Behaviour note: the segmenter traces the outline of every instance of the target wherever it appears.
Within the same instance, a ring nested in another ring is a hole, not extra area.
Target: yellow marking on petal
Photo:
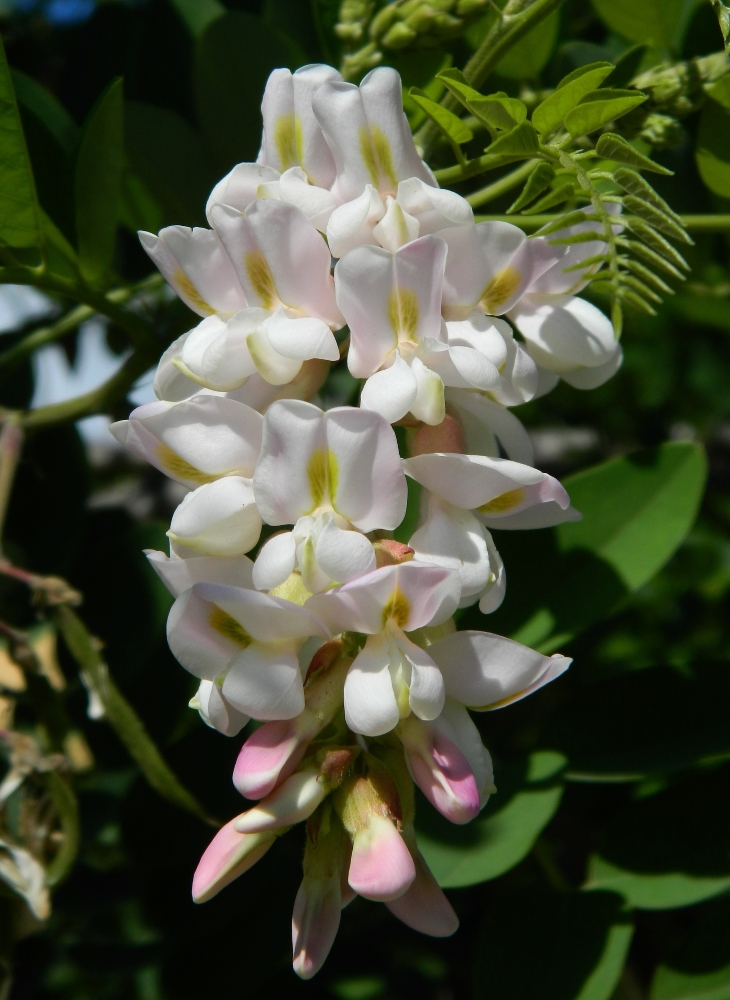
[[[205,315],[213,315],[216,311],[202,297],[189,278],[180,267],[172,275],[171,282],[180,296],[186,298],[193,308],[200,311]]]
[[[297,571],[293,571],[287,579],[277,587],[268,592],[273,596],[278,597],[296,604],[303,607],[305,601],[313,595],[305,586],[302,580],[301,574]]]
[[[410,700],[409,701],[410,693],[409,688],[401,674],[398,679],[399,683],[396,684],[396,700],[400,719],[404,719],[409,717],[411,713]]]
[[[408,341],[416,343],[417,339],[416,334],[419,317],[419,303],[416,295],[411,289],[403,288],[394,288],[389,296],[388,305],[388,319],[399,341]]]
[[[206,473],[193,466],[164,443],[159,442],[156,449],[156,457],[165,470],[175,477],[201,485],[213,482],[220,478],[222,474],[214,474]]]
[[[408,622],[410,614],[410,603],[404,594],[396,587],[391,594],[382,611],[382,624],[384,629],[389,621],[393,621],[399,628],[404,628]]]
[[[389,141],[386,135],[376,124],[369,128],[364,125],[360,130],[359,136],[361,156],[374,186],[382,193],[385,186],[390,193],[396,194],[398,183],[392,160],[392,154]]]
[[[503,513],[512,509],[522,503],[525,497],[525,492],[524,488],[520,487],[497,496],[490,501],[477,508],[478,512],[485,514],[494,514]]]
[[[506,706],[522,698],[525,694],[526,688],[516,693],[493,703],[483,706],[467,706],[470,710],[477,711],[492,711]]]
[[[261,306],[266,309],[274,309],[278,303],[279,299],[269,266],[263,254],[259,251],[249,251],[244,254],[244,264],[254,293],[258,296]]]
[[[334,506],[338,485],[339,471],[337,459],[334,453],[329,448],[327,451],[327,462],[328,490],[331,504]]]
[[[487,313],[493,313],[500,309],[513,295],[519,286],[523,276],[521,272],[509,265],[494,276],[483,291],[479,304]]]
[[[293,111],[280,116],[276,120],[274,128],[274,142],[281,164],[280,168],[281,172],[300,164],[303,151],[303,134],[301,122]]]
[[[245,631],[238,621],[218,606],[214,604],[209,616],[209,624],[213,629],[225,638],[239,646],[243,649],[247,648],[253,640],[251,636]]]
[[[307,473],[313,504],[312,510],[320,507],[327,496],[327,457],[325,449],[317,449],[313,451],[307,466]]]

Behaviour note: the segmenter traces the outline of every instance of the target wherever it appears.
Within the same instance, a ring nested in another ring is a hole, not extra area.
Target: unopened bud
[[[376,558],[376,565],[378,569],[385,566],[398,565],[412,560],[415,554],[414,549],[407,545],[396,541],[392,539],[382,539],[377,541],[373,545]]]
[[[201,858],[193,877],[192,894],[194,902],[201,903],[206,902],[256,863],[268,850],[274,842],[280,831],[269,831],[262,833],[238,833],[234,828],[235,820],[230,820],[215,836]]]
[[[424,424],[414,434],[409,448],[411,456],[434,453],[455,453],[464,454],[466,450],[463,430],[457,419],[447,414],[441,423],[433,426]]]

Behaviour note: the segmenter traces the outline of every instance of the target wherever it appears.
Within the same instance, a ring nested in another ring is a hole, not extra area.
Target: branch
[[[536,232],[546,226],[560,219],[564,213],[556,214],[528,215],[481,215],[475,216],[475,221],[500,221],[512,223],[527,232]],[[681,224],[687,231],[697,233],[717,233],[730,232],[730,215],[687,215],[681,216]],[[631,216],[616,216],[613,221],[620,222],[622,218],[630,220]]]
[[[94,315],[94,311],[90,306],[80,305],[71,310],[54,324],[38,329],[0,355],[0,371],[14,368],[36,349],[60,338]]]
[[[503,177],[468,196],[466,199],[473,209],[501,196],[518,185],[529,176],[538,161],[533,158]]]
[[[54,617],[68,649],[80,668],[82,676],[90,688],[100,699],[107,720],[139,767],[147,782],[164,798],[212,826],[218,826],[194,797],[179,781],[166,762],[135,711],[116,686],[99,651],[99,644],[72,609],[65,604],[55,609]]]

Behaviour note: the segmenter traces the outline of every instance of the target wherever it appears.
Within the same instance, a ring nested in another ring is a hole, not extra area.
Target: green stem
[[[681,217],[683,227],[689,232],[702,233],[717,233],[730,232],[730,215],[685,215]],[[502,215],[498,216],[482,215],[476,216],[476,221],[500,221],[509,222],[521,228],[526,232],[534,232],[558,220],[564,212],[556,214],[528,215]],[[613,221],[620,221],[620,218]]]
[[[151,361],[155,360],[145,353],[133,353],[125,362],[117,373],[96,389],[78,397],[59,403],[12,415],[24,429],[31,429],[76,420],[89,415],[107,412],[118,401],[123,399],[131,386],[150,366]]]
[[[562,5],[564,0],[508,0],[500,16],[495,21],[477,50],[464,68],[464,75],[471,86],[478,89],[506,52],[529,31]],[[440,134],[436,126],[429,120],[417,134],[417,142],[423,150],[426,159]],[[446,94],[441,103],[449,110],[456,110],[460,105],[451,94]]]
[[[68,782],[55,772],[49,772],[45,779],[48,792],[61,824],[62,841],[58,851],[46,870],[46,881],[49,887],[57,886],[69,873],[77,856],[79,845],[79,816],[78,801],[74,792]]]
[[[459,164],[434,171],[434,175],[441,186],[457,183],[489,170],[509,165],[524,158],[522,155],[512,155],[487,153],[479,157],[468,161],[464,164]]]
[[[74,308],[54,324],[38,329],[0,355],[0,370],[6,370],[14,368],[36,349],[60,338],[94,315],[94,309],[86,305],[79,305]]]
[[[106,718],[150,785],[163,797],[180,808],[191,813],[210,825],[219,826],[181,783],[169,767],[132,706],[128,703],[111,678],[107,665],[100,654],[98,641],[94,639],[74,611],[65,604],[55,608],[54,616],[69,651],[77,663],[88,685],[98,696],[104,708]]]
[[[537,161],[531,159],[503,177],[468,196],[465,200],[474,208],[478,207],[501,196],[518,185],[530,175]],[[0,364],[2,359],[0,356]]]
[[[139,284],[107,293],[98,292],[87,285],[40,273],[28,268],[0,268],[0,282],[31,285],[43,291],[84,304],[100,314],[108,318],[126,332],[131,344],[138,350],[146,352],[152,360],[159,355],[159,344],[150,323],[137,313],[130,310],[121,308],[120,304],[138,291],[155,289],[163,283],[160,274],[152,275]]]

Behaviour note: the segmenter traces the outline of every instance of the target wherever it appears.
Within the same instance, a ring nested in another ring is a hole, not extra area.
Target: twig
[[[518,185],[529,176],[538,161],[533,159],[528,161],[498,180],[465,198],[471,206],[475,208],[495,199]]]
[[[500,221],[509,222],[521,228],[527,232],[535,232],[559,219],[564,213],[555,214],[529,215],[482,215],[476,216],[476,221]],[[687,215],[681,216],[681,224],[687,231],[697,233],[715,233],[730,232],[730,215]],[[617,216],[613,218],[614,224],[619,223],[623,220],[631,220],[632,216]]]
[[[194,797],[179,781],[167,764],[136,713],[117,688],[101,655],[98,641],[94,639],[72,609],[66,605],[61,605],[54,611],[54,616],[69,651],[77,663],[88,686],[100,699],[107,720],[140,768],[148,783],[164,798],[213,826],[221,825],[212,819]]]
[[[15,474],[23,443],[23,432],[16,421],[7,421],[0,432],[0,559],[2,559],[2,539],[4,524]]]

